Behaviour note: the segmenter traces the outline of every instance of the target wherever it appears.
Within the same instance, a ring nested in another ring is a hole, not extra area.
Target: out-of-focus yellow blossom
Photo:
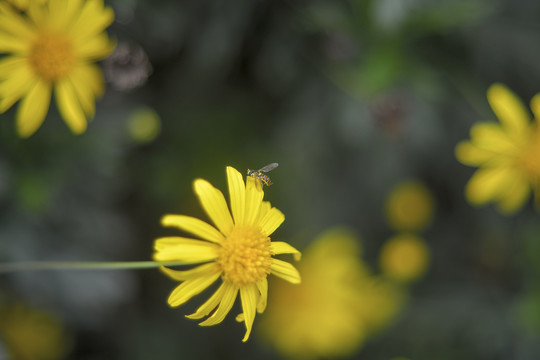
[[[221,278],[221,284],[212,296],[192,314],[186,317],[193,319],[200,319],[212,313],[200,326],[216,325],[222,321],[231,309],[239,292],[243,311],[236,320],[244,322],[247,330],[243,342],[249,338],[256,312],[261,313],[266,309],[268,287],[267,274],[273,274],[294,284],[299,284],[301,280],[298,272],[291,264],[272,257],[279,254],[294,254],[296,259],[300,259],[300,253],[290,245],[284,242],[272,242],[269,236],[281,225],[285,218],[283,214],[263,199],[264,194],[254,177],[248,177],[245,185],[242,175],[235,168],[227,167],[227,176],[230,199],[231,213],[221,191],[215,188],[207,180],[199,179],[194,180],[194,188],[203,208],[216,227],[193,217],[181,215],[165,215],[162,219],[163,226],[171,226],[195,235],[202,240],[174,236],[160,238],[155,241],[154,260],[160,262],[178,261],[187,264],[202,264],[188,270],[182,271],[161,267],[162,271],[171,278],[183,282],[169,295],[168,304],[174,307],[180,306]]]
[[[152,108],[139,108],[128,119],[127,127],[128,133],[132,140],[139,143],[146,143],[150,142],[156,138],[160,131],[160,117]]]
[[[52,360],[64,358],[67,348],[67,344],[61,323],[55,317],[50,314],[33,309],[21,304],[5,305],[0,307],[0,335],[3,341],[6,346],[11,359],[16,360]]]
[[[0,60],[0,113],[4,112],[21,99],[16,116],[16,130],[21,137],[29,137],[40,127],[48,111],[53,91],[60,114],[73,132],[79,134],[86,130],[88,118],[93,118],[95,110],[95,99],[103,94],[104,84],[101,70],[93,63],[106,57],[115,47],[103,30],[113,22],[114,14],[112,9],[103,5],[103,0],[49,0],[44,2],[38,1],[29,1],[26,13],[18,13],[5,3],[0,3],[0,53],[8,54]]]
[[[302,278],[302,284],[295,286],[282,282],[273,285],[273,290],[269,297],[269,308],[261,319],[259,328],[261,335],[281,353],[289,358],[332,358],[349,356],[363,344],[368,337],[388,324],[398,312],[403,302],[403,295],[398,289],[373,277],[367,267],[360,258],[360,249],[357,237],[349,230],[342,228],[336,228],[323,233],[307,250],[299,268]]]
[[[428,225],[433,215],[433,199],[431,194],[427,188],[419,182],[412,181],[408,181],[398,184],[390,193],[386,202],[386,210],[388,221],[393,228],[399,231],[418,231]]]
[[[533,121],[520,99],[506,87],[500,84],[494,84],[487,90],[487,98],[500,123],[491,122],[479,123],[472,126],[470,133],[471,140],[460,142],[455,149],[457,159],[463,164],[479,168],[466,185],[465,194],[468,201],[473,205],[481,205],[491,202],[495,202],[499,211],[504,214],[512,214],[521,208],[529,197],[532,189],[540,197],[540,94],[535,95],[531,101],[531,108],[535,118]]]
[[[381,249],[380,258],[380,266],[383,273],[390,278],[400,281],[407,282],[415,280],[425,274],[429,264],[429,251],[424,241],[415,235],[409,234],[401,234],[393,237],[386,242]]]

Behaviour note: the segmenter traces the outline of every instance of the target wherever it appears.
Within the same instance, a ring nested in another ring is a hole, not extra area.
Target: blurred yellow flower
[[[4,112],[20,99],[16,117],[16,130],[21,137],[29,137],[40,127],[48,111],[53,89],[59,112],[71,130],[77,134],[84,132],[87,126],[87,119],[94,116],[96,98],[102,95],[104,88],[104,82],[100,69],[92,62],[105,58],[112,50],[114,45],[103,31],[113,21],[114,13],[109,7],[104,7],[102,0],[49,0],[43,3],[39,1],[29,1],[26,14],[17,13],[5,3],[0,3],[0,53],[9,54],[0,59],[0,113]]]
[[[129,118],[127,124],[127,130],[130,137],[133,141],[140,143],[146,143],[150,142],[156,138],[160,131],[160,117],[152,108],[144,107],[133,112]]]
[[[11,359],[18,360],[51,360],[64,358],[67,347],[67,343],[61,323],[53,315],[33,309],[21,304],[14,305],[2,305],[0,308],[0,335],[3,341],[6,346]]]
[[[474,205],[480,205],[490,202],[496,202],[499,211],[504,214],[512,214],[521,208],[529,197],[532,189],[540,196],[540,128],[538,123],[540,118],[540,94],[535,95],[531,101],[531,108],[535,118],[532,122],[525,107],[518,97],[502,84],[494,84],[487,90],[487,98],[493,111],[501,123],[479,123],[472,126],[471,131],[471,140],[460,142],[455,149],[457,160],[466,165],[479,167],[466,186],[465,193],[467,200]]]
[[[289,358],[331,358],[349,356],[362,345],[369,336],[388,325],[398,312],[403,302],[403,294],[396,288],[373,277],[368,268],[359,257],[360,251],[357,237],[349,230],[342,228],[334,228],[323,233],[307,250],[299,268],[302,278],[302,284],[295,286],[282,282],[273,285],[273,290],[269,297],[269,308],[260,321],[259,328],[261,335],[281,353]]]
[[[381,249],[380,258],[380,266],[383,273],[390,278],[400,281],[408,282],[419,278],[424,275],[428,267],[429,261],[429,251],[425,243],[418,236],[410,234],[401,234],[393,237],[386,242]]]
[[[222,279],[220,286],[212,296],[192,314],[186,317],[199,320],[214,311],[200,326],[208,326],[220,323],[231,309],[239,291],[243,312],[236,319],[244,322],[247,330],[243,341],[247,341],[251,331],[256,311],[261,313],[266,309],[268,284],[267,275],[271,273],[297,285],[301,280],[298,271],[289,263],[273,258],[276,254],[294,254],[296,259],[300,259],[300,252],[285,242],[272,242],[269,236],[284,222],[284,214],[263,200],[264,192],[258,187],[254,178],[248,176],[246,185],[242,176],[235,168],[227,167],[227,176],[230,199],[231,213],[222,192],[203,179],[195,179],[194,188],[203,208],[216,227],[193,217],[181,215],[165,215],[162,219],[162,225],[175,227],[201,238],[202,240],[180,237],[163,237],[155,241],[154,260],[159,262],[178,261],[187,264],[201,264],[189,270],[182,271],[161,267],[162,271],[171,278],[183,282],[169,295],[168,304],[174,307],[181,305],[213,284],[218,278]]]
[[[419,182],[411,181],[407,181],[399,184],[393,188],[388,197],[386,203],[386,210],[388,221],[393,228],[399,231],[416,231],[420,230],[428,225],[433,215],[433,199],[431,194],[427,188]]]

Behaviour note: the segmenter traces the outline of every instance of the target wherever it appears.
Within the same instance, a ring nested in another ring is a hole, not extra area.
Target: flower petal
[[[509,215],[514,213],[523,206],[524,203],[528,198],[531,192],[531,188],[530,184],[527,179],[516,174],[514,176],[514,182],[501,197],[498,204],[498,208],[501,212],[501,213]]]
[[[256,220],[258,217],[261,206],[262,200],[264,196],[264,192],[260,188],[259,181],[252,177],[247,177],[246,184],[246,197],[245,218],[244,220],[246,225],[254,225]]]
[[[169,306],[176,307],[182,305],[194,296],[202,292],[218,279],[222,274],[218,272],[216,273],[205,277],[201,277],[186,281],[177,286],[170,295],[168,299]]]
[[[114,21],[114,13],[110,7],[104,7],[103,0],[87,0],[84,4],[82,9],[78,17],[70,28],[70,31],[77,40],[80,41],[92,36],[94,36],[102,31]]]
[[[285,218],[284,214],[276,208],[271,208],[263,219],[261,219],[259,225],[263,234],[267,236],[271,235],[283,222]]]
[[[501,192],[505,192],[507,187],[511,183],[512,177],[512,172],[509,168],[503,167],[496,167],[492,168],[483,168],[476,171],[467,184],[465,190],[467,200],[474,205],[480,205],[495,200],[500,196]]]
[[[34,85],[37,79],[28,63],[22,62],[17,66],[12,63],[6,65],[6,74],[5,80],[0,83],[0,97],[11,96],[21,96],[29,91],[31,86]]]
[[[223,320],[229,312],[233,305],[236,299],[238,291],[238,288],[228,282],[224,282],[223,296],[219,305],[215,312],[207,319],[198,325],[205,326],[210,326],[215,325],[223,321]]]
[[[201,238],[215,243],[221,243],[224,239],[222,234],[216,229],[212,226],[205,222],[199,219],[193,217],[182,215],[174,215],[170,214],[162,217],[161,222],[163,226],[177,227],[181,230],[185,231]]]
[[[114,49],[116,45],[115,43],[111,41],[105,33],[103,33],[92,37],[85,41],[78,41],[74,44],[75,46],[74,51],[79,59],[83,61],[88,60],[99,60],[104,58],[108,56]]]
[[[298,261],[301,259],[301,252],[300,252],[292,246],[287,243],[283,242],[279,242],[275,241],[277,242],[271,242],[270,246],[271,252],[271,253],[276,255],[281,254],[293,254],[295,260]]]
[[[203,241],[178,237],[164,237],[156,240],[154,244],[154,248],[156,251],[153,256],[154,261],[162,262],[173,261],[183,262],[187,264],[200,263],[215,260],[219,255],[219,247],[215,244]]]
[[[23,17],[7,8],[3,8],[0,12],[0,33],[4,34],[7,33],[14,35],[18,38],[21,43],[26,43],[30,40],[35,36],[35,30],[30,22],[26,21]]]
[[[244,322],[247,330],[245,335],[242,341],[245,342],[247,341],[251,332],[253,324],[255,317],[258,300],[259,293],[257,287],[254,285],[250,285],[246,286],[242,286],[240,289],[241,300],[244,317]]]
[[[272,263],[270,267],[270,272],[275,275],[281,278],[294,284],[298,284],[302,281],[298,270],[294,266],[287,262],[276,259],[272,259]]]
[[[239,225],[244,223],[244,213],[246,201],[245,198],[245,185],[243,180],[243,176],[235,169],[233,167],[227,166],[226,170],[228,183],[229,193],[230,198],[231,210],[234,220],[235,224]]]
[[[80,103],[79,104],[74,87],[69,78],[65,78],[65,79],[58,81],[55,86],[55,94],[57,105],[62,116],[66,123],[73,133],[80,134],[86,130],[87,124],[86,118]]]
[[[233,221],[222,192],[214,187],[208,182],[202,179],[196,179],[194,182],[194,189],[204,210],[216,226],[224,235],[228,235],[231,231],[233,227]]]
[[[0,59],[0,79],[9,77],[20,68],[26,68],[28,73],[30,73],[29,68],[24,57],[16,56],[6,56]]]
[[[223,298],[225,291],[230,284],[225,282],[223,282],[216,291],[212,294],[210,298],[197,309],[196,312],[190,315],[186,315],[187,318],[194,319],[200,319],[207,315],[211,312],[219,305]]]
[[[90,118],[94,117],[95,109],[95,96],[91,88],[86,81],[87,74],[85,74],[86,66],[75,66],[69,75],[70,81],[73,86],[76,96],[86,116]]]
[[[213,262],[198,266],[188,270],[181,271],[172,269],[162,266],[159,269],[168,276],[173,279],[179,281],[184,281],[191,280],[198,277],[202,277],[209,276],[217,272],[221,272],[221,269],[217,263]]]
[[[51,97],[51,85],[40,80],[37,80],[25,97],[22,100],[17,110],[16,120],[17,124],[17,131],[20,136],[26,138],[32,135],[42,124],[48,111]]]
[[[266,215],[270,210],[271,209],[271,205],[269,201],[262,201],[257,219],[255,221],[256,224],[260,223],[260,222]]]
[[[260,294],[259,300],[257,306],[257,312],[259,313],[263,313],[266,308],[267,304],[268,292],[268,281],[266,277],[256,283],[258,290]]]
[[[521,100],[510,90],[505,86],[501,84],[494,84],[487,90],[487,98],[494,112],[506,130],[511,133],[520,135],[526,132],[529,122],[530,117]]]
[[[536,121],[539,122],[540,120],[540,93],[539,93],[535,95],[531,100],[530,106],[534,115]]]
[[[525,140],[522,139],[518,142],[510,138],[508,134],[501,128],[501,126],[495,123],[479,123],[474,125],[473,125],[470,132],[472,143],[478,147],[487,150],[491,150],[500,154],[514,154],[521,149],[517,146]]]
[[[503,158],[508,158],[506,157],[502,157],[498,154],[491,150],[487,150],[480,148],[468,141],[463,141],[458,143],[455,149],[455,154],[458,161],[465,165],[474,166],[478,166],[483,165],[488,163],[493,165],[493,161],[499,161]]]

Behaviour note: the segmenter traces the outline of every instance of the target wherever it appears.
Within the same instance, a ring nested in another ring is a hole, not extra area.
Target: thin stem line
[[[59,270],[118,270],[139,269],[156,268],[162,266],[173,266],[186,265],[181,262],[161,262],[149,261],[127,262],[67,262],[45,261],[28,261],[26,262],[0,263],[0,274],[23,271]]]

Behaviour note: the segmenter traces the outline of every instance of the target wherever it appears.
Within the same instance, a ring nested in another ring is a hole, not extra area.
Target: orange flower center
[[[236,226],[222,244],[221,253],[219,257],[218,262],[221,266],[224,273],[223,278],[238,286],[256,283],[266,277],[269,273],[272,259],[270,249],[270,238],[262,234],[258,227],[250,226]]]
[[[45,80],[53,82],[67,75],[72,69],[75,62],[75,56],[71,40],[64,35],[51,32],[45,32],[40,34],[32,46],[30,52],[29,60],[37,74]]]

